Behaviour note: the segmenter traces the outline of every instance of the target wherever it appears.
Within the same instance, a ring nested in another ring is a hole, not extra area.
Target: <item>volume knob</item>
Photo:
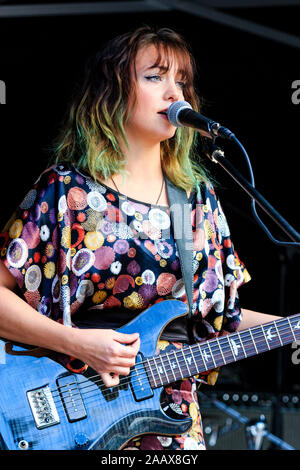
[[[77,434],[76,434],[74,439],[76,446],[81,448],[82,447],[86,446],[88,444],[89,440],[88,436],[84,433],[79,433]]]

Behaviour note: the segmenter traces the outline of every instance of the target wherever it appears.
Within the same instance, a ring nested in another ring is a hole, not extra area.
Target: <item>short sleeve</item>
[[[244,264],[240,259],[232,241],[230,231],[227,220],[219,200],[217,200],[217,206],[214,213],[214,217],[219,240],[220,250],[224,280],[225,300],[223,327],[224,332],[232,332],[236,330],[241,320],[241,311],[238,290],[240,286],[250,281],[251,278]]]
[[[20,204],[0,235],[1,245],[1,259],[14,277],[27,303],[42,314],[61,322],[68,326],[71,325],[70,307],[71,301],[70,297],[71,287],[70,267],[71,249],[71,227],[74,214],[66,204],[66,175],[52,168],[45,171],[38,179]]]
[[[241,311],[238,292],[239,287],[251,279],[246,267],[240,259],[234,246],[227,220],[218,197],[213,187],[209,184],[202,188],[202,194],[196,198],[196,211],[193,220],[194,252],[194,259],[196,270],[194,277],[194,282],[196,302],[194,300],[195,314],[195,324],[194,333],[197,341],[201,341],[224,334],[235,331],[241,321]]]

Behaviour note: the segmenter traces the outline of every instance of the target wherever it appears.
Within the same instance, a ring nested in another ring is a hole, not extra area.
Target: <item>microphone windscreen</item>
[[[181,127],[184,125],[180,123],[178,116],[179,116],[179,112],[183,110],[184,109],[192,109],[191,105],[188,102],[184,101],[177,101],[172,103],[169,107],[167,111],[167,116],[169,121],[173,126],[177,127]]]

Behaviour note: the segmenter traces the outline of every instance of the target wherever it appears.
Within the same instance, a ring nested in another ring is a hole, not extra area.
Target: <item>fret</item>
[[[218,345],[219,349],[220,350],[224,365],[225,363],[226,365],[226,361],[222,351],[222,349],[220,345],[218,337],[217,336],[216,341]]]
[[[254,345],[254,347],[256,351],[257,355],[258,354],[258,350],[257,350],[255,342],[253,338],[252,331],[251,333],[251,329],[250,327],[249,331],[252,341]]]
[[[173,375],[174,380],[176,381],[177,379],[174,373],[174,370],[173,369],[175,368],[172,364],[169,357],[168,353],[166,353],[166,356],[168,360],[170,367],[170,369]]]
[[[297,320],[298,318],[298,321],[295,327],[294,326],[294,330],[297,329],[299,330],[300,328],[300,322],[299,315],[296,315],[298,316],[294,316],[296,317],[291,319],[294,320],[292,319]]]
[[[147,358],[146,360],[148,364],[149,369],[153,379],[154,385],[156,388],[157,386],[157,385],[152,369],[149,359]]]
[[[165,366],[164,361],[166,354],[162,355],[159,356],[163,369],[163,370],[165,374],[167,381],[170,382],[172,381],[172,377],[170,380],[170,378],[167,371],[166,370]],[[171,372],[173,372],[172,369],[171,367]]]
[[[238,338],[240,342],[242,345],[241,339],[235,334],[229,336],[229,340],[231,348],[231,351],[235,360],[239,359],[239,350],[241,347],[240,343],[239,345],[238,342]]]
[[[169,377],[167,371],[166,371],[163,359],[163,356],[162,355],[158,355],[158,357],[160,360],[162,368],[161,370],[162,370],[167,380],[168,383],[169,381]]]
[[[198,374],[198,365],[196,361],[194,356],[193,349],[190,345],[189,347],[190,351],[192,359],[193,359],[195,366],[195,370]]]
[[[277,321],[273,322],[273,326],[274,324],[279,340],[282,347],[283,345],[280,334],[279,333],[276,323],[276,322]]]
[[[153,356],[153,361],[156,368],[156,370],[158,373],[158,377],[161,383],[162,386],[163,384],[163,380],[161,379],[161,375],[163,372],[163,371],[162,367],[157,365],[156,361],[158,356],[157,357]]]
[[[269,325],[268,328],[266,332],[266,336],[268,343],[274,338],[275,338],[275,336],[272,332],[272,330],[273,326],[275,330],[277,329],[276,328],[273,323],[270,327]],[[276,331],[277,333],[277,337],[278,336],[278,332]]]
[[[230,344],[229,339],[228,335],[227,335],[218,339],[218,342],[222,355],[223,360],[224,358],[225,364],[230,363],[234,360],[235,360],[235,356],[234,356],[231,343]],[[229,344],[229,349],[228,347]]]
[[[257,326],[251,328],[251,334],[253,341],[255,345],[255,348],[258,354],[263,352],[270,348],[265,336],[264,331],[261,324]],[[261,334],[261,329],[262,331],[263,334]],[[252,334],[253,331],[253,336]]]
[[[297,340],[294,333],[292,326],[288,317],[287,318],[289,325],[290,328],[295,341],[296,343],[297,341]]]
[[[206,365],[206,363],[203,357],[202,351],[200,345],[199,343],[198,346],[201,356],[203,364],[207,372],[208,369]]]
[[[185,357],[184,351],[182,349],[181,352],[185,362],[189,376],[192,376],[193,375],[190,370],[189,367],[189,366]]]
[[[177,363],[178,369],[180,373],[182,379],[183,377],[184,379],[184,374],[183,376],[182,371],[179,363],[177,358],[177,354],[174,350],[173,352],[174,356]]]
[[[236,332],[237,337],[238,336],[241,346],[242,347],[245,358],[247,358],[247,355],[244,347],[243,342],[242,340],[239,332]]]
[[[245,357],[248,357],[258,353],[255,347],[255,344],[251,335],[250,329],[246,329],[241,331],[240,334],[241,341],[243,345],[243,350],[245,354]]]
[[[262,329],[265,341],[269,350],[270,350],[270,346],[267,340],[267,338],[265,334],[265,332],[263,326],[264,325],[261,325],[261,329]]]
[[[295,318],[291,317],[291,321],[295,320],[296,322],[297,320],[296,326],[295,324],[293,328],[294,332],[296,330],[300,330],[300,323],[299,314],[298,314],[294,317]],[[299,343],[299,341],[300,337],[298,340],[296,337],[296,341],[298,345]],[[295,335],[294,336],[295,338]]]
[[[225,338],[226,338],[230,348],[232,356],[234,360],[235,361],[236,361],[236,357],[233,351],[230,339],[227,335]]]
[[[213,354],[211,350],[209,342],[207,342],[207,345],[209,349],[212,359],[213,363],[215,368],[217,368],[217,366],[215,362]]]
[[[201,352],[202,356],[206,362],[207,366],[208,364],[208,369],[212,367],[213,365],[214,364],[210,364],[210,358],[211,354],[209,352],[210,349],[208,345],[208,350],[205,350],[205,348],[208,344],[208,342],[202,344],[202,350]]]

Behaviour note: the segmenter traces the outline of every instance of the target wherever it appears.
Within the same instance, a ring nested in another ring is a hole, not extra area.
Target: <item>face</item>
[[[129,104],[130,117],[125,127],[126,134],[129,141],[133,138],[148,144],[153,144],[158,143],[170,138],[175,134],[176,128],[170,124],[167,117],[164,113],[173,102],[180,100],[184,100],[183,90],[185,85],[181,77],[176,59],[172,60],[168,71],[163,63],[158,66],[154,66],[157,60],[158,55],[156,47],[152,45],[144,47],[138,51],[135,62],[136,72],[136,101],[133,106],[133,98]]]

